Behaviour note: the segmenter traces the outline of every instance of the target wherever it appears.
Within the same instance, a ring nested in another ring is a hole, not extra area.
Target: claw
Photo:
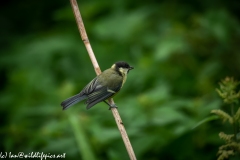
[[[111,110],[111,108],[119,108],[115,105],[117,104],[111,104],[106,101],[104,101],[108,106],[109,104],[109,110]]]
[[[110,108],[109,106],[109,110],[111,110],[111,108],[119,108],[115,105],[117,104],[112,104],[110,105],[109,103]]]

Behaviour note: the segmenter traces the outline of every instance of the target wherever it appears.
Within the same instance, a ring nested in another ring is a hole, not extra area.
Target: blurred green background
[[[123,0],[112,1],[108,0],[79,0],[78,2],[89,38],[97,59],[102,70],[109,68],[115,61],[124,60],[136,68],[130,72],[124,87],[114,99],[118,107],[136,155],[139,160],[156,160],[160,159],[177,160],[210,160],[217,159],[216,155],[219,146],[225,143],[217,137],[220,131],[232,133],[231,129],[219,120],[215,120],[198,125],[203,120],[211,115],[210,110],[225,107],[215,91],[219,81],[227,76],[233,76],[240,81],[240,26],[239,19],[240,1],[236,0],[231,1],[203,0],[163,1]],[[16,153],[21,151],[26,153],[37,152],[56,154],[66,153],[66,159],[101,160],[119,160],[128,159],[128,155],[112,115],[105,103],[100,103],[91,109],[87,111],[83,102],[65,111],[60,106],[61,101],[79,92],[89,81],[95,77],[95,73],[83,43],[81,40],[69,0],[16,1],[10,0],[1,3],[0,10],[1,29],[0,68],[1,77],[0,81],[1,151]]]

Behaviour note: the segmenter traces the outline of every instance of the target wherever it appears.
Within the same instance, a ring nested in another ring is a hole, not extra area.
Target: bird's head
[[[127,63],[123,61],[119,61],[119,62],[114,63],[111,68],[116,70],[118,72],[125,75],[131,70],[135,68],[131,66]]]

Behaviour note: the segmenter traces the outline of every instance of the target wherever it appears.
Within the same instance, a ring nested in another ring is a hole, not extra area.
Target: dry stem
[[[98,76],[101,72],[100,68],[98,64],[92,49],[86,32],[83,21],[82,20],[79,8],[76,0],[70,0],[72,8],[74,13],[78,28],[80,32],[81,37],[84,43],[89,55],[95,70],[95,71]],[[136,157],[131,144],[124,126],[118,111],[117,108],[111,108],[111,110],[115,119],[116,122],[121,135],[128,153],[131,160],[136,160]],[[113,99],[110,99],[109,102],[110,104],[114,104],[114,103]]]

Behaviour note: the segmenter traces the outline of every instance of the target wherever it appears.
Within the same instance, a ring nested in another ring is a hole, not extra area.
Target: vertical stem
[[[76,0],[70,0],[71,4],[75,17],[78,26],[79,32],[80,30],[81,37],[84,43],[89,55],[94,67],[96,73],[98,76],[101,72],[100,68],[98,64],[92,49],[88,38],[87,35],[81,15],[79,10],[78,5]],[[123,140],[128,153],[131,160],[136,160],[136,157],[131,144],[124,126],[120,116],[117,109],[115,108],[111,108],[112,112],[119,130]],[[113,99],[110,99],[109,102],[110,104],[114,104],[114,103]]]
[[[136,160],[136,157],[130,141],[126,131],[124,125],[120,116],[118,112],[117,108],[111,108],[111,110],[115,119],[117,125],[123,140],[128,153],[130,158],[130,160]],[[110,99],[109,102],[110,104],[114,104],[113,99]]]
[[[101,72],[100,68],[96,59],[93,51],[89,40],[85,29],[83,21],[81,16],[80,11],[78,7],[77,1],[75,0],[70,0],[71,4],[74,14],[77,24],[82,40],[84,43],[89,55],[95,70],[95,71],[98,76]]]
[[[234,139],[237,144],[238,142],[238,140],[237,135],[239,131],[239,125],[238,121],[235,120],[234,116],[236,113],[234,111],[234,103],[232,103],[231,106],[231,114],[233,118],[233,127]],[[237,151],[236,156],[237,157],[240,159],[240,151]]]
[[[233,118],[233,128],[234,134],[234,138],[236,141],[236,136],[237,132],[236,127],[236,123],[234,117],[235,114],[234,109],[234,104],[231,104],[231,115]]]
[[[69,121],[73,130],[74,136],[75,134],[77,144],[79,149],[79,151],[81,155],[83,160],[95,160],[96,158],[95,159],[94,155],[85,135],[85,133],[82,127],[81,122],[79,122],[79,119],[78,119],[76,114],[70,114],[68,115]]]

